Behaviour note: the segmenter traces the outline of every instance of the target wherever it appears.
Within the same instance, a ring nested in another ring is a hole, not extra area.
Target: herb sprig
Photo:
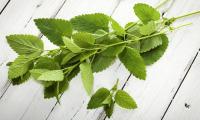
[[[9,65],[8,77],[14,86],[25,82],[31,77],[44,87],[44,98],[56,97],[58,103],[61,96],[67,89],[71,80],[80,72],[83,85],[88,95],[93,94],[94,72],[100,72],[104,70],[114,63],[114,61],[118,58],[132,75],[142,80],[146,80],[146,66],[153,64],[162,57],[168,45],[168,38],[166,33],[189,24],[181,25],[177,27],[173,27],[172,24],[177,20],[192,15],[200,13],[200,11],[194,12],[177,17],[167,18],[163,18],[157,10],[151,6],[143,3],[138,3],[133,6],[135,14],[139,19],[139,21],[127,23],[125,27],[123,27],[111,17],[101,13],[88,14],[77,16],[68,21],[68,20],[48,18],[34,19],[36,25],[43,35],[47,37],[53,44],[58,46],[58,49],[48,50],[44,50],[44,46],[42,40],[36,36],[32,35],[10,35],[6,37],[9,45],[19,55],[13,62],[9,62],[8,67]],[[115,103],[124,108],[129,109],[133,109],[137,108],[137,105],[133,98],[125,91],[118,89],[118,79],[117,82],[112,89],[102,88],[98,89],[92,96],[88,104],[88,109],[95,109],[103,106],[105,112],[108,117],[112,115]]]

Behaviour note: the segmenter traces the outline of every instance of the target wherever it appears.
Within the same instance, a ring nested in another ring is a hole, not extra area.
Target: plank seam
[[[12,0],[8,0],[6,4],[4,6],[0,12],[0,16],[6,8],[10,2]]]
[[[191,65],[190,63],[189,67],[186,72],[178,87],[176,90],[176,91],[172,98],[165,111],[162,117],[161,116],[161,120],[163,120],[170,107],[178,92],[183,83],[189,72],[191,68],[197,57],[199,53],[199,51],[198,51],[195,56],[192,60]]]

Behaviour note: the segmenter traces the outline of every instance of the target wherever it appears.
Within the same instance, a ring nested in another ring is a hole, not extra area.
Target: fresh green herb
[[[77,16],[68,21],[67,20],[47,18],[45,19],[34,19],[36,25],[43,35],[47,37],[53,44],[57,45],[57,49],[48,50],[44,50],[43,43],[41,39],[36,36],[30,35],[10,35],[6,37],[9,45],[19,56],[12,62],[8,63],[9,70],[8,71],[8,77],[13,85],[17,85],[23,83],[28,80],[31,75],[34,79],[44,87],[44,98],[48,98],[55,97],[59,103],[60,96],[67,90],[70,82],[80,71],[83,85],[88,95],[92,94],[93,90],[94,78],[93,73],[104,70],[114,63],[114,61],[118,58],[132,75],[142,80],[146,80],[146,66],[154,63],[162,57],[166,50],[168,45],[168,38],[166,35],[167,32],[172,31],[178,28],[188,25],[188,24],[181,25],[177,27],[172,26],[176,20],[189,16],[200,13],[200,11],[198,11],[176,17],[169,18],[163,18],[157,10],[151,6],[143,3],[138,3],[133,7],[135,14],[139,19],[139,21],[127,23],[125,27],[123,27],[111,17],[101,13],[88,14]],[[88,109],[96,109],[102,106],[107,116],[110,118],[113,112],[115,103],[124,108],[129,109],[133,109],[137,108],[136,102],[134,100],[128,93],[123,90],[118,89],[118,79],[117,82],[110,90],[103,88],[98,89],[92,96],[88,104]],[[167,0],[160,4],[157,8],[164,4]]]

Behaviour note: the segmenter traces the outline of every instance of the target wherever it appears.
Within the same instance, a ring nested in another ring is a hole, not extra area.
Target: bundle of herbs
[[[109,16],[101,13],[87,14],[77,16],[68,21],[68,20],[48,18],[36,19],[34,20],[36,25],[43,35],[47,37],[53,44],[58,46],[57,49],[48,50],[44,50],[44,46],[42,41],[39,37],[32,35],[16,34],[7,36],[7,41],[11,48],[19,55],[13,62],[9,62],[8,67],[9,65],[8,78],[14,86],[25,82],[31,77],[44,87],[44,98],[56,97],[58,102],[61,96],[67,89],[71,80],[80,72],[83,85],[88,95],[91,95],[93,90],[94,72],[100,72],[104,70],[114,63],[116,59],[119,59],[131,74],[142,80],[146,80],[146,66],[151,65],[161,58],[168,46],[168,38],[166,33],[175,29],[177,27],[172,27],[172,23],[179,19],[195,14],[200,13],[200,11],[187,14],[182,16],[169,18],[163,18],[157,10],[151,6],[143,3],[138,3],[133,6],[135,14],[140,20],[136,22],[129,22],[123,27],[116,21]],[[107,116],[111,117],[115,103],[124,108],[129,109],[135,109],[137,106],[133,98],[126,92],[117,87],[118,79],[116,83],[110,90],[106,88],[100,88],[92,95],[87,108],[92,109],[103,107]],[[186,25],[181,25],[178,28]]]

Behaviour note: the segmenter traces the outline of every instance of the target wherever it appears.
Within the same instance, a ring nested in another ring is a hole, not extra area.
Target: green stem
[[[165,4],[171,0],[164,0],[160,2],[155,8],[157,9],[164,5]]]
[[[200,10],[193,12],[179,16],[172,18],[175,20],[181,19],[186,17],[191,16],[196,14],[200,14]]]
[[[183,24],[179,26],[173,28],[173,30],[180,29],[178,28],[184,27],[190,25],[192,25],[192,23],[185,23],[187,24]]]

